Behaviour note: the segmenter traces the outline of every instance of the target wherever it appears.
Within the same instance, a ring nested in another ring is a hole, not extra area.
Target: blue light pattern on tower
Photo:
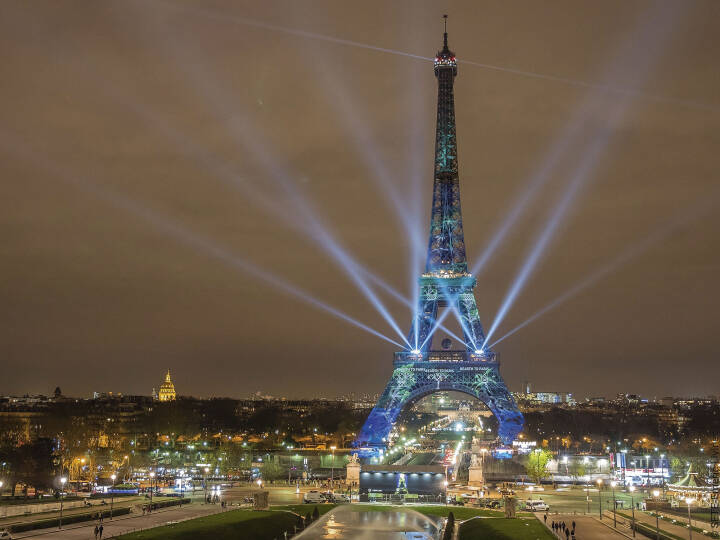
[[[394,370],[389,383],[368,418],[355,442],[356,446],[383,446],[400,412],[424,396],[439,391],[458,391],[472,396],[485,403],[499,421],[498,437],[508,445],[522,429],[523,419],[499,372],[499,364],[493,351],[487,347],[473,291],[477,280],[468,273],[461,213],[453,87],[457,67],[454,53],[449,50],[445,32],[443,49],[437,53],[434,69],[438,82],[438,96],[433,197],[427,259],[425,271],[419,279],[420,294],[417,314],[408,339],[414,350],[395,353]],[[440,307],[453,310],[459,317],[467,350],[432,350],[432,342]]]

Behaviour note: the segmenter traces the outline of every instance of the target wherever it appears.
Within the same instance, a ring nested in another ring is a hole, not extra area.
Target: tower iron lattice
[[[435,57],[434,70],[438,83],[438,91],[433,193],[428,247],[425,271],[419,278],[419,304],[408,338],[413,349],[394,353],[394,372],[378,402],[371,412],[355,442],[358,447],[383,447],[400,411],[427,395],[440,391],[458,391],[474,397],[486,404],[499,421],[498,436],[507,445],[521,432],[524,420],[499,371],[499,363],[495,354],[486,343],[473,291],[477,280],[468,272],[460,202],[454,96],[454,80],[457,74],[456,55],[448,48],[448,35],[446,30],[442,49]],[[432,350],[433,335],[439,325],[438,314],[439,308],[451,309],[458,316],[465,344],[465,350]]]
[[[711,489],[710,512],[710,524],[714,532],[717,532],[720,527],[720,443],[717,439],[712,442],[711,465]]]

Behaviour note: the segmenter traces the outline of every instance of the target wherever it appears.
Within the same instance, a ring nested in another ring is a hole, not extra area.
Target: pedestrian
[[[565,529],[566,540],[569,540],[570,536],[570,529],[568,528]]]
[[[96,523],[94,530],[94,536],[96,540],[97,540],[99,531],[98,525]]]
[[[572,530],[574,531],[576,527],[576,523],[573,519],[572,524]]]
[[[102,540],[103,530],[104,528],[102,524],[100,524],[99,529],[99,540]]]
[[[544,516],[544,522],[546,525],[547,521],[547,513],[545,513]]]

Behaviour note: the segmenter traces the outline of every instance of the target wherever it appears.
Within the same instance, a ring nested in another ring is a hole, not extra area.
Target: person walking
[[[544,523],[547,524],[547,513],[545,513],[544,516]]]
[[[569,540],[570,538],[570,529],[568,528],[565,529],[566,540]]]
[[[95,540],[97,540],[99,532],[99,528],[97,524],[96,523],[94,530],[94,536]]]
[[[99,534],[98,539],[101,540],[102,540],[103,530],[104,528],[102,524],[100,524],[99,529]]]

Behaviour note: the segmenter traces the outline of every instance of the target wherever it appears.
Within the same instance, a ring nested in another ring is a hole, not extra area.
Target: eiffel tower
[[[433,196],[428,251],[425,271],[419,279],[419,303],[416,318],[407,340],[414,349],[394,353],[394,372],[378,402],[371,412],[355,442],[358,447],[383,447],[400,411],[429,394],[440,391],[457,391],[473,396],[487,405],[499,422],[498,436],[504,444],[510,444],[523,427],[523,417],[499,372],[499,363],[495,354],[486,343],[473,291],[477,281],[468,271],[465,249],[460,202],[453,86],[457,71],[455,54],[448,48],[448,34],[445,30],[443,49],[437,53],[434,63],[434,72],[438,82],[438,95]],[[440,323],[438,312],[440,307],[451,310],[458,317],[463,333],[465,350],[449,350],[448,341],[444,340],[442,350],[432,349],[433,336]]]

